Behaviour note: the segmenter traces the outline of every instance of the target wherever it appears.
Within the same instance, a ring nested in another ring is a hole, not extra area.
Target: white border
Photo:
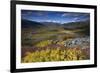
[[[94,64],[94,10],[92,9],[78,8],[63,7],[57,7],[43,6],[29,5],[16,5],[16,68],[19,69],[28,68],[32,68],[47,67],[62,66],[68,66],[77,65],[81,65]],[[86,60],[74,61],[66,61],[66,62],[64,61],[60,62],[62,61],[58,62],[41,62],[37,63],[39,62],[35,63],[21,63],[21,9],[30,10],[40,10],[49,11],[47,10],[52,11],[57,11],[72,12],[79,12],[90,13],[90,32],[91,30],[90,35],[90,43],[91,41],[90,46],[90,60]]]

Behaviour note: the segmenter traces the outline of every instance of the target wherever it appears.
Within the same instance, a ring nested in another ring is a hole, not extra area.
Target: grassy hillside
[[[42,22],[42,23],[31,21],[26,20],[22,20],[22,27],[21,31],[22,30],[21,34],[22,48],[21,47],[22,51],[22,63],[37,62],[55,61],[64,61],[81,60],[85,60],[90,58],[90,51],[89,53],[90,45],[89,46],[90,42],[91,41],[86,41],[88,36],[88,40],[89,40],[90,26],[90,25],[89,21],[76,22],[61,24],[56,23],[52,22]],[[75,45],[74,47],[72,46]],[[80,40],[81,39],[83,40]],[[79,44],[80,43],[82,44]]]

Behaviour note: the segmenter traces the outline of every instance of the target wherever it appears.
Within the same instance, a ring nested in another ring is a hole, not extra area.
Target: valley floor
[[[28,35],[29,39],[23,40],[22,41],[23,45],[22,43],[22,63],[38,62],[42,62],[55,61],[66,61],[81,60],[86,60],[90,58],[90,43],[89,36],[78,34],[80,33],[74,32],[77,30],[73,31],[68,30],[65,30],[61,31],[52,31],[54,32],[48,31],[38,33],[34,33],[30,35],[28,32]]]

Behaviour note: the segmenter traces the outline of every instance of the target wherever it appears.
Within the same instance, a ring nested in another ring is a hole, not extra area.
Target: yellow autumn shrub
[[[26,63],[35,62],[42,62],[55,61],[67,61],[80,60],[85,60],[86,59],[86,55],[83,53],[81,49],[77,50],[78,49],[60,49],[62,48],[50,49],[51,48],[39,51],[38,50],[34,52],[30,53],[28,52],[26,56],[22,58],[22,63]]]
[[[47,46],[51,44],[51,40],[44,40],[40,42],[35,45],[37,47],[43,47]]]

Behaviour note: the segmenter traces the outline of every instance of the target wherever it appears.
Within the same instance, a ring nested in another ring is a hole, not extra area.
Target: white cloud
[[[63,15],[62,13],[62,17],[68,16],[69,14],[68,13],[64,13]]]
[[[78,20],[80,18],[76,17],[75,16],[74,20]]]

